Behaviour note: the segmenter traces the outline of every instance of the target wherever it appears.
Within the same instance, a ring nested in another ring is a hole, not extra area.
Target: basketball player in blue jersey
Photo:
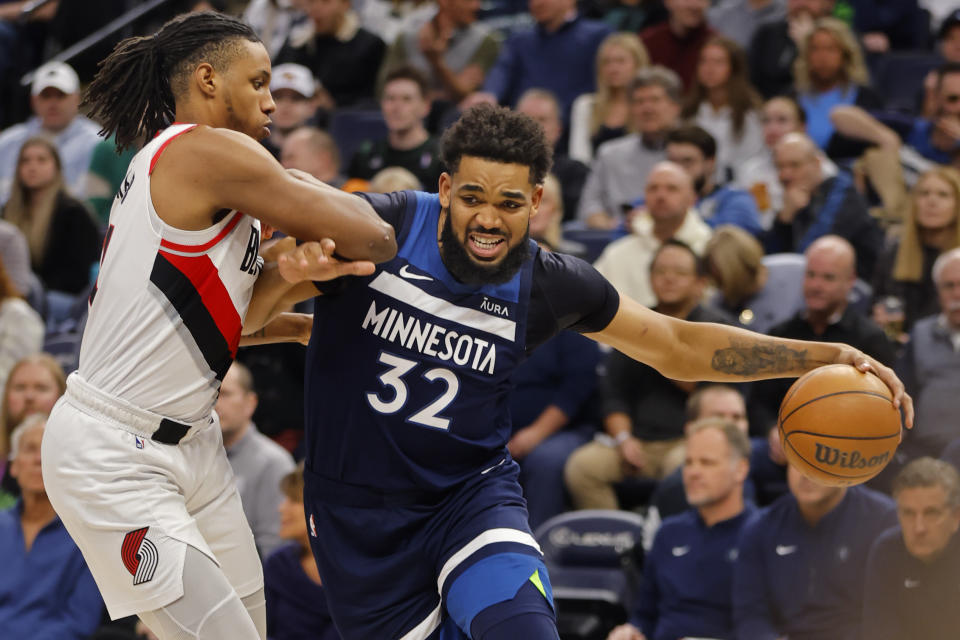
[[[537,212],[551,158],[541,129],[529,117],[485,104],[469,110],[444,136],[441,148],[445,165],[437,196],[412,191],[363,196],[396,231],[399,248],[396,258],[378,265],[374,274],[319,283],[306,374],[307,443],[305,508],[313,548],[337,628],[346,640],[403,639],[541,640],[557,638],[550,584],[538,546],[528,527],[525,505],[517,480],[518,468],[505,447],[511,431],[507,397],[511,372],[527,354],[562,329],[572,329],[611,346],[678,380],[740,381],[798,375],[824,363],[848,363],[877,374],[889,385],[909,424],[912,420],[912,403],[892,371],[849,346],[775,339],[726,326],[685,322],[662,316],[619,294],[589,264],[569,256],[541,251],[528,237],[528,219]]]
[[[59,516],[82,551],[112,618],[138,615],[161,640],[266,640],[263,571],[225,452],[214,406],[222,378],[236,355],[241,335],[259,330],[286,305],[298,276],[321,278],[374,272],[374,263],[395,256],[394,232],[364,200],[289,174],[255,140],[265,137],[274,105],[269,89],[271,67],[267,51],[249,26],[231,17],[211,13],[180,16],[149,37],[124,40],[104,62],[86,97],[92,113],[121,147],[142,143],[113,202],[100,267],[81,346],[79,366],[49,418],[43,444],[45,486]],[[308,242],[265,266],[259,252],[262,221]],[[334,251],[357,262],[339,262]]]

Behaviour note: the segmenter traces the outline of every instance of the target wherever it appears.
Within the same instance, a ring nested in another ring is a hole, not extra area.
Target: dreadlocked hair
[[[118,152],[142,140],[149,139],[172,123],[176,112],[176,99],[187,93],[190,75],[200,62],[207,62],[220,72],[231,61],[238,48],[238,39],[261,42],[251,27],[236,18],[213,12],[182,14],[170,20],[153,36],[127,38],[119,43],[108,57],[100,63],[98,72],[85,94],[83,104],[89,107],[89,116],[102,124],[101,136],[115,135]]]

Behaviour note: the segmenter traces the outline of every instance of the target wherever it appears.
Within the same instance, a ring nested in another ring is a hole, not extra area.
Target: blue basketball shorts
[[[511,600],[525,583],[532,582],[552,607],[552,592],[541,552],[529,528],[526,507],[517,478],[520,469],[512,459],[441,495],[428,498],[380,494],[327,479],[307,470],[304,502],[311,544],[325,588],[332,617],[344,640],[449,640],[470,638],[470,624],[479,612],[495,604]]]

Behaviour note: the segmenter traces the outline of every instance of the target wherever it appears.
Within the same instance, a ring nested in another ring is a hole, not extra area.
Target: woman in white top
[[[743,162],[762,153],[764,146],[758,110],[761,103],[759,95],[749,83],[747,72],[746,57],[742,48],[735,41],[722,37],[714,37],[707,41],[701,51],[695,79],[690,89],[681,115],[708,131],[717,141],[717,182],[722,185],[735,180]]]
[[[597,93],[583,94],[573,102],[570,121],[569,156],[586,164],[591,162],[595,151],[601,143],[627,134],[630,130],[628,89],[637,71],[649,65],[649,56],[640,39],[633,33],[620,32],[609,35],[601,44],[597,54],[596,65]]]

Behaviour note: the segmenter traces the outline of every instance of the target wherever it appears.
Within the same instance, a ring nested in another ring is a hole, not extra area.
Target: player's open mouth
[[[491,260],[501,253],[506,244],[506,240],[502,237],[496,236],[489,236],[477,234],[469,234],[468,241],[471,251],[478,259],[485,260]]]

